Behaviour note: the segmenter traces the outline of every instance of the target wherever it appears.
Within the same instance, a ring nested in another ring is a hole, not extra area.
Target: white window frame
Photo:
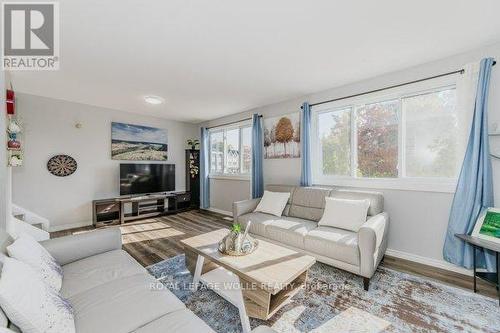
[[[381,92],[341,100],[312,107],[311,112],[311,146],[313,182],[314,185],[330,185],[383,189],[407,190],[452,193],[456,190],[457,178],[421,177],[407,177],[405,167],[406,132],[405,115],[402,109],[402,99],[413,96],[440,91],[452,88],[456,89],[456,76],[449,76],[400,87]],[[375,178],[357,177],[356,173],[357,169],[357,107],[363,105],[386,101],[399,100],[398,112],[398,178]],[[322,159],[318,125],[318,115],[323,113],[351,108],[351,176],[324,175],[322,171]]]
[[[209,129],[209,141],[210,145],[209,154],[209,165],[210,167],[209,178],[216,179],[243,180],[249,181],[251,177],[251,170],[245,173],[242,173],[243,159],[243,140],[242,129],[249,127],[251,128],[252,124],[250,121],[246,121],[224,126],[216,127]],[[227,149],[226,132],[235,129],[239,129],[239,168],[240,172],[235,174],[225,173],[224,171],[226,167],[226,153]],[[221,132],[223,133],[224,150],[223,157],[223,172],[215,173],[211,172],[211,162],[212,157],[211,150],[211,134]]]

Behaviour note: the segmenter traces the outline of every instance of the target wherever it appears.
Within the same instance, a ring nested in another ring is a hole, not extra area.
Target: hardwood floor
[[[385,256],[382,266],[399,271],[411,274],[433,279],[455,287],[458,287],[472,291],[473,287],[473,277],[458,273],[410,261],[403,259],[387,256]],[[491,284],[477,278],[477,293],[494,298],[498,298],[496,288]]]
[[[184,253],[180,240],[221,228],[228,228],[231,224],[233,220],[228,220],[222,215],[206,211],[196,210],[191,210],[182,213],[137,221],[128,223],[120,227],[123,237],[123,248],[142,265],[146,267],[171,257]],[[94,230],[93,226],[86,227],[54,232],[50,234],[52,238]]]
[[[133,222],[120,226],[123,237],[123,248],[140,263],[145,267],[177,255],[184,253],[180,240],[204,233],[221,228],[227,228],[233,223],[231,219],[222,215],[202,210],[192,210],[186,212]],[[381,265],[388,268],[433,279],[454,286],[472,290],[472,277],[421,264],[398,258],[386,256]],[[496,298],[497,292],[495,287],[478,279],[478,293]],[[51,233],[51,238],[84,232],[94,229],[93,227],[85,227]]]

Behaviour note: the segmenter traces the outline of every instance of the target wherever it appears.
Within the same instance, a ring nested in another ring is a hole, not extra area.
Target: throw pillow
[[[326,197],[325,200],[326,202],[324,212],[322,217],[318,223],[321,226],[335,227],[356,232],[358,232],[361,225],[366,222],[368,210],[371,202],[368,199],[364,200],[360,200],[342,199]]]
[[[254,211],[257,212],[261,212],[281,217],[290,196],[290,192],[276,192],[264,191],[264,194],[259,203],[257,207]]]
[[[43,280],[57,292],[61,289],[63,273],[62,275],[62,269],[50,253],[31,236],[26,234],[21,234],[13,243],[6,248],[9,256],[25,263],[32,267],[41,276]]]
[[[68,301],[64,299],[41,279],[39,275],[28,265],[16,259],[7,258],[3,265],[0,281],[0,305],[7,315],[10,320],[25,333],[58,333],[62,332],[73,333],[75,332],[74,318],[72,306]]]

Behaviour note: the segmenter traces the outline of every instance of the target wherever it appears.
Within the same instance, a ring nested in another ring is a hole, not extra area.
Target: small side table
[[[463,234],[455,234],[456,237],[472,245],[473,249],[473,270],[474,274],[473,287],[474,292],[478,291],[477,290],[476,283],[476,277],[480,278],[495,285],[499,299],[499,306],[500,304],[500,293],[499,289],[500,283],[500,261],[499,256],[500,248],[500,244],[485,240],[474,236]],[[481,248],[490,250],[496,252],[496,272],[476,272],[476,249]]]

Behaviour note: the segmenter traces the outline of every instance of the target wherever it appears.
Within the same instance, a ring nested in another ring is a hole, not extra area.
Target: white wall
[[[453,194],[418,191],[382,190],[385,197],[385,207],[391,218],[391,225],[389,235],[389,252],[392,254],[448,268],[452,267],[442,260],[442,250]],[[279,103],[260,107],[227,117],[207,122],[202,126],[214,126],[227,122],[245,118],[257,112],[265,117],[270,117],[299,111],[301,104],[305,101],[312,103],[337,98],[451,71],[462,68],[464,64],[489,56],[493,57],[500,61],[500,44],[490,46],[445,59],[344,86],[317,93],[304,96],[300,98]],[[274,160],[264,159],[264,178],[266,184],[298,184],[300,176],[300,159]],[[491,127],[497,122],[500,129],[500,64],[493,69],[490,93],[489,118]],[[213,193],[211,197],[211,203],[221,206],[228,207],[228,202],[222,202],[222,198],[229,201],[222,188],[221,193]],[[500,153],[500,138],[491,138],[491,150]],[[493,160],[494,179],[499,179],[500,173],[500,160]],[[494,183],[496,202],[496,206],[500,205],[500,180]]]
[[[197,126],[189,124],[86,105],[25,94],[18,94],[17,107],[19,116],[24,128],[24,166],[13,169],[13,199],[14,203],[48,219],[51,224],[51,230],[58,230],[81,225],[91,224],[92,218],[91,201],[95,199],[118,196],[119,192],[119,162],[111,159],[111,122],[115,121],[164,128],[168,131],[168,163],[176,163],[176,190],[185,190],[185,157],[186,139],[199,137]],[[66,177],[56,177],[48,172],[46,165],[51,156],[62,153],[74,157],[78,164],[78,169],[73,175]],[[74,125],[78,122],[82,124],[82,128],[78,129]]]
[[[209,187],[210,191],[210,208],[221,213],[232,215],[232,202],[249,199],[251,196],[250,180],[240,180],[216,178],[217,179],[211,178]]]

